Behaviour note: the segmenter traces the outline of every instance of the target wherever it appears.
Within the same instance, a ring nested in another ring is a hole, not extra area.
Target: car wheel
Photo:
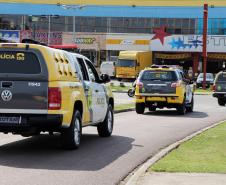
[[[136,113],[139,114],[143,114],[145,109],[145,107],[144,103],[136,103]]]
[[[156,111],[156,107],[151,106],[150,108],[149,106],[149,111],[154,111],[152,112]]]
[[[218,98],[218,104],[221,106],[225,106],[226,103],[224,99],[222,98]]]
[[[77,149],[79,146],[81,141],[82,129],[82,120],[80,112],[77,109],[74,113],[70,127],[65,129],[61,132],[62,143],[64,148],[69,149]]]
[[[103,122],[102,122],[98,125],[97,126],[97,130],[100,137],[107,137],[111,136],[113,130],[114,116],[112,105],[109,104],[106,116]]]
[[[130,88],[127,93],[128,93],[129,98],[130,97],[133,97],[135,94],[135,90],[132,88]]]
[[[180,115],[184,115],[186,112],[185,98],[184,96],[184,100],[182,104],[180,105],[178,105],[177,110],[177,111]]]
[[[189,112],[193,112],[194,104],[194,99],[192,95],[192,99],[191,102],[187,108],[186,106],[186,111]]]

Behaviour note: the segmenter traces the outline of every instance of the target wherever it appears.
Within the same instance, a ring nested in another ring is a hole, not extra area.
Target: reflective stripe
[[[15,113],[30,114],[47,114],[48,112],[48,110],[36,109],[0,109],[0,113]]]

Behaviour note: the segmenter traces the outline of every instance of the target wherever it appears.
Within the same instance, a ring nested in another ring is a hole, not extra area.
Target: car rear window
[[[219,74],[219,75],[217,79],[217,81],[225,81],[226,83],[226,73],[223,73]]]
[[[27,52],[8,51],[0,51],[0,73],[7,73],[26,74],[40,74],[41,72],[41,67],[38,58],[35,53]]]
[[[144,71],[141,77],[141,80],[146,81],[151,81],[155,80],[164,81],[177,81],[177,77],[175,72],[173,71],[158,71],[146,70],[148,71]]]

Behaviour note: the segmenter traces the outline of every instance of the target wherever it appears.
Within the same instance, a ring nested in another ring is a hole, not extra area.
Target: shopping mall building
[[[178,64],[187,67],[192,67],[196,70],[202,70],[202,44],[203,22],[203,4],[207,3],[209,7],[208,12],[208,27],[207,48],[208,56],[207,71],[214,73],[225,68],[226,62],[226,1],[222,0],[141,0],[110,0],[106,1],[102,0],[49,0],[48,2],[43,0],[33,0],[32,4],[27,0],[0,0],[0,36],[1,38],[18,42],[25,38],[31,38],[49,44],[69,44],[76,43],[81,52],[89,57],[97,64],[106,60],[116,60],[120,50],[138,50],[153,51],[153,63],[162,64]]]

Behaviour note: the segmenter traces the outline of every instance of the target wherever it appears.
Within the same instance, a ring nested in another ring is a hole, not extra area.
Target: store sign
[[[151,42],[150,47],[152,51],[157,51],[184,52],[202,52],[202,46],[203,44],[202,39],[202,35],[176,35],[164,36],[164,37],[160,39],[156,38],[154,34]],[[209,35],[207,38],[207,52],[221,52],[226,53],[226,35]]]
[[[155,58],[166,59],[186,59],[191,57],[191,53],[187,53],[177,54],[168,54],[156,53],[155,56]]]
[[[94,44],[94,43],[96,40],[96,38],[76,38],[75,41],[76,44]]]
[[[222,53],[210,53],[209,55],[208,53],[208,58],[211,59],[224,60],[226,59],[226,54]]]
[[[37,31],[33,32],[29,31],[22,31],[21,34],[21,40],[24,39],[28,39],[26,38],[33,39],[40,42],[45,43],[47,44],[48,42],[48,34],[49,36],[50,38],[49,39],[50,43],[49,44],[53,45],[53,44],[57,45],[62,44],[62,32],[51,32],[50,35],[47,33],[49,32],[43,31]]]
[[[10,42],[20,42],[20,31],[12,31],[4,30],[0,30],[0,37],[1,39],[6,40]]]

